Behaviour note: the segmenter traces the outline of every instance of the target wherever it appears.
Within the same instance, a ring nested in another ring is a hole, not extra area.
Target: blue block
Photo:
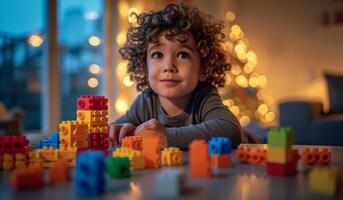
[[[40,140],[40,146],[41,148],[46,147],[52,147],[56,149],[60,148],[59,147],[59,132],[57,131],[53,131],[55,132],[52,132],[49,138],[44,138]]]
[[[223,137],[214,137],[209,140],[209,154],[230,154],[232,150],[232,143],[230,139],[231,138]]]
[[[76,194],[81,197],[94,196],[98,195],[104,191],[105,183],[105,163],[104,165],[105,156],[103,152],[99,151],[91,151],[89,152],[82,152],[77,156],[76,163],[76,173],[75,178]]]

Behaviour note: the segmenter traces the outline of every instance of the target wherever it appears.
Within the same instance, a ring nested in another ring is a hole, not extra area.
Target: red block
[[[41,166],[35,165],[27,168],[17,169],[11,174],[11,184],[17,191],[22,190],[39,188],[43,187],[44,182],[43,175],[43,170]]]
[[[109,140],[108,133],[91,133],[93,134],[89,134],[88,139],[89,147],[90,149],[97,148],[108,149],[109,145]]]
[[[28,148],[29,141],[27,140],[26,136],[0,136],[0,155],[2,155],[5,153],[13,154],[18,153],[23,153],[27,152]]]
[[[107,110],[108,108],[108,104],[107,106],[108,100],[106,97],[102,96],[80,96],[77,101],[77,109],[80,110]]]
[[[269,175],[276,176],[292,176],[296,174],[297,170],[297,163],[296,161],[292,161],[284,164],[277,163],[267,162],[267,172]]]

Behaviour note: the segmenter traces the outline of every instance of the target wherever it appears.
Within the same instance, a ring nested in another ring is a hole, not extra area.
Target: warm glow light
[[[99,83],[97,78],[93,78],[95,77],[88,79],[88,86],[92,88],[93,88],[97,87]]]
[[[240,66],[235,64],[233,66],[232,64],[231,72],[233,75],[237,75],[241,74],[242,70]]]
[[[28,39],[28,42],[31,46],[36,47],[38,47],[42,45],[43,41],[43,39],[41,35],[37,34],[35,34],[31,35]]]
[[[248,81],[245,76],[241,75],[240,75],[236,77],[235,80],[238,85],[242,87],[248,87]]]
[[[238,54],[240,54],[245,53],[245,49],[243,45],[241,44],[237,44],[234,48],[235,52]]]
[[[88,43],[93,46],[99,46],[101,42],[100,38],[96,36],[92,36],[88,38]]]
[[[119,14],[122,19],[123,17],[123,19],[127,17],[127,15],[129,7],[127,2],[125,1],[119,1],[118,6],[119,10]]]
[[[100,66],[96,64],[91,64],[89,67],[89,72],[93,74],[99,74],[101,70]]]
[[[90,12],[86,12],[84,16],[85,19],[88,20],[96,20],[98,17],[98,13],[94,11],[88,11]]]
[[[240,111],[238,106],[232,106],[228,109],[236,116],[238,116],[240,112]]]
[[[253,51],[249,51],[247,54],[248,63],[249,62],[256,63],[257,58],[255,53]]]
[[[265,116],[265,120],[268,122],[272,122],[275,118],[275,114],[272,112],[268,112]]]
[[[235,26],[234,24],[231,28],[232,33],[237,34],[235,35],[239,35],[241,32],[241,30],[240,26],[239,26],[235,24]]]
[[[267,83],[267,79],[265,75],[262,75],[258,77],[260,87],[265,87]]]
[[[127,62],[123,61],[121,61],[118,65],[116,72],[117,72],[117,76],[120,78],[125,76],[127,72]]]
[[[247,116],[245,115],[243,116],[239,119],[240,123],[243,127],[247,126],[250,122],[250,118]]]
[[[259,90],[257,93],[257,98],[261,101],[265,99],[267,94],[266,93],[264,90]]]
[[[118,98],[118,100],[116,100],[115,104],[115,108],[118,113],[121,114],[125,114],[125,113],[128,109],[128,104],[124,99],[120,98]]]
[[[236,16],[234,12],[230,11],[229,11],[225,13],[225,16],[228,21],[234,21],[236,18]]]
[[[131,7],[128,11],[128,20],[131,24],[132,23],[136,22],[137,18],[134,14],[133,16],[133,13],[139,14],[139,12],[138,8],[134,7]]]
[[[123,84],[128,87],[132,86],[134,83],[135,82],[131,81],[129,75],[126,75],[123,79]]]
[[[248,62],[249,63],[246,63],[244,67],[244,71],[248,74],[252,73],[253,72],[255,67],[254,66],[252,63]]]
[[[225,78],[225,84],[226,86],[230,85],[231,81],[232,83],[232,78],[230,74],[228,73],[226,73]]]
[[[117,36],[116,41],[118,45],[124,45],[126,41],[126,36],[125,32],[120,32]]]
[[[232,41],[236,41],[240,39],[239,35],[237,35],[232,32],[229,34],[229,36]]]
[[[229,108],[234,105],[234,101],[231,99],[227,99],[223,101],[223,104],[227,106]]]
[[[264,115],[265,114],[268,112],[268,106],[265,104],[261,104],[260,106],[259,104],[258,110],[260,113]]]
[[[256,77],[251,77],[249,80],[249,85],[252,87],[257,87],[259,84],[259,79]]]
[[[237,54],[238,59],[242,62],[245,63],[247,60],[247,56],[245,52]]]

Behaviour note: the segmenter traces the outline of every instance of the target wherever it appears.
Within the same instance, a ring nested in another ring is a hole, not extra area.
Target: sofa
[[[320,145],[343,146],[343,76],[326,73],[324,75],[327,85],[329,97],[329,112],[323,112],[323,105],[321,102],[311,101],[292,101],[290,100],[281,102],[279,105],[279,126],[289,126],[293,128],[295,135],[295,144]]]

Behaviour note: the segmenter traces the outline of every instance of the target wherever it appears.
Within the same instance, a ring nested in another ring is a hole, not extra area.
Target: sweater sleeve
[[[235,116],[224,106],[220,97],[217,93],[213,93],[206,99],[204,101],[200,107],[201,119],[201,123],[188,125],[188,126],[167,128],[168,146],[177,146],[183,149],[187,149],[189,144],[195,139],[203,139],[208,140],[212,137],[228,137],[232,140],[233,147],[237,147],[240,143],[243,136],[243,132],[239,122]]]

